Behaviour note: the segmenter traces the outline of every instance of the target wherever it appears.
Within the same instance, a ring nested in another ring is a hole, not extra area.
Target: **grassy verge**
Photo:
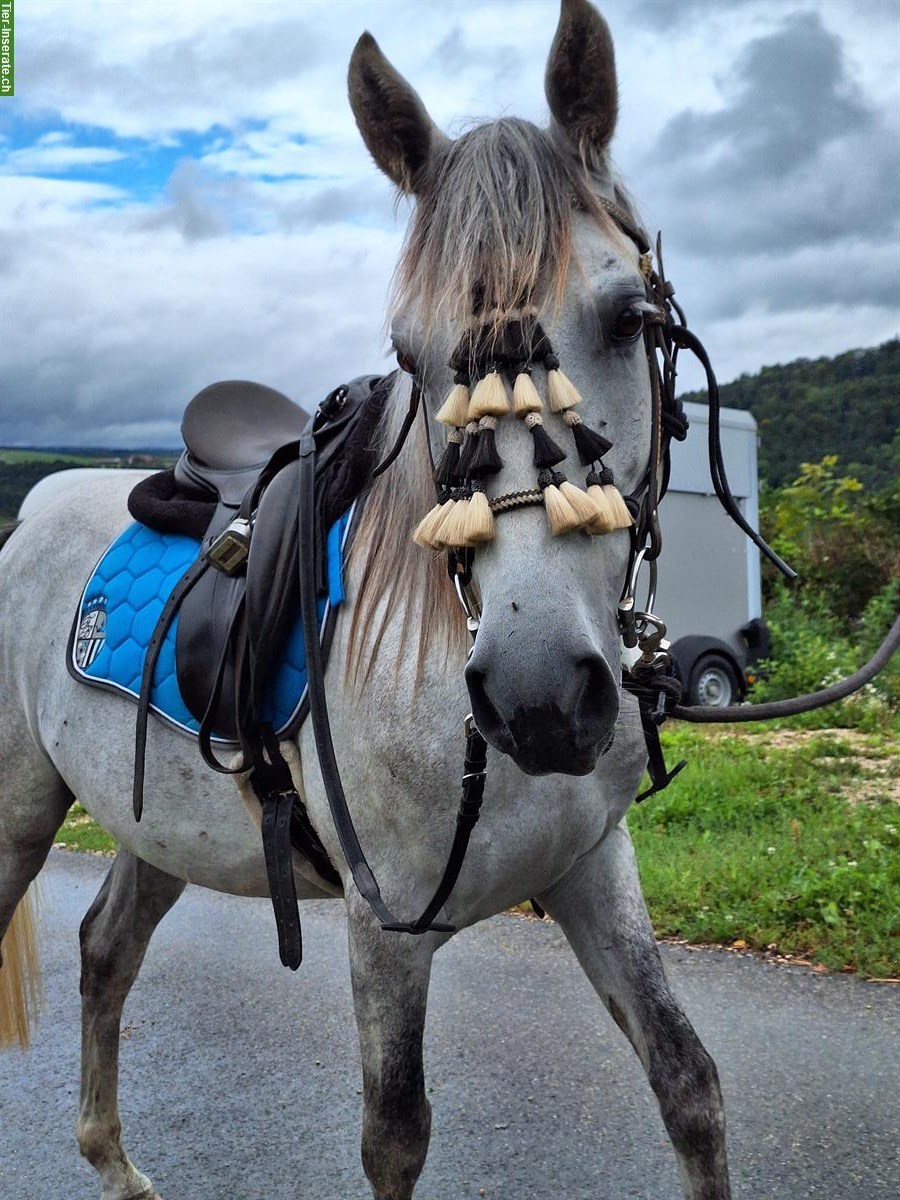
[[[644,889],[657,934],[701,942],[739,944],[807,958],[834,970],[851,969],[875,978],[900,974],[900,806],[900,765],[889,736],[845,731],[770,730],[740,734],[680,729],[664,734],[669,759],[688,758],[690,765],[670,789],[630,812],[629,823],[638,856]]]
[[[88,815],[80,804],[76,802],[70,808],[63,825],[57,833],[55,843],[70,849],[93,852],[114,853],[117,847],[115,841]]]
[[[694,942],[736,945],[808,959],[832,970],[852,969],[872,978],[900,976],[900,765],[891,736],[840,730],[765,729],[758,732],[678,729],[664,733],[668,759],[688,758],[689,766],[669,790],[630,810],[629,824],[637,851],[645,893],[657,933]],[[113,852],[114,841],[76,803],[56,839],[72,849]]]
[[[57,463],[65,463],[72,466],[91,465],[95,460],[95,456],[90,456],[52,451],[39,451],[30,449],[0,448],[0,463],[11,465],[38,463],[42,464]]]

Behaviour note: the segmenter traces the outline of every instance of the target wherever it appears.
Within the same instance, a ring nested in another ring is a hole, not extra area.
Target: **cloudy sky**
[[[388,366],[383,328],[384,301],[407,215],[361,146],[345,96],[346,65],[355,40],[366,27],[419,91],[436,122],[453,134],[480,119],[511,113],[544,123],[543,68],[558,16],[556,0],[205,0],[164,5],[152,0],[27,0],[16,7],[16,97],[0,100],[0,300],[4,350],[0,384],[0,444],[159,446],[177,444],[180,413],[190,396],[216,378],[256,378],[311,406],[342,378]],[[665,230],[667,271],[724,380],[763,365],[878,343],[899,332],[900,4],[895,0],[608,0],[603,7],[616,41],[622,108],[613,152],[651,227]]]

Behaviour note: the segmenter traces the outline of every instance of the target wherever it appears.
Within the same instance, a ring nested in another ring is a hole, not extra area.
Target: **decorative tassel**
[[[492,540],[494,536],[494,517],[485,493],[479,489],[475,489],[467,506],[465,531],[465,544],[470,546],[484,543]]]
[[[468,475],[473,478],[484,478],[499,473],[502,469],[504,464],[496,448],[495,435],[497,419],[493,417],[482,417],[478,425],[477,448],[468,469]]]
[[[516,416],[523,416],[530,413],[539,413],[542,409],[542,403],[541,398],[531,378],[530,369],[524,368],[516,374],[513,391],[513,411]]]
[[[413,542],[420,546],[431,549],[441,549],[442,545],[437,536],[440,528],[456,502],[453,498],[448,498],[434,506],[418,524],[413,534]]]
[[[454,384],[447,396],[444,403],[435,415],[436,421],[454,427],[465,426],[470,402],[470,396],[467,376],[461,372],[457,372],[454,377]]]
[[[579,414],[571,409],[563,413],[563,419],[572,431],[581,464],[587,466],[600,459],[612,448],[612,443],[596,431],[584,424]]]
[[[460,456],[458,467],[458,473],[461,478],[466,478],[470,471],[477,449],[478,422],[470,421],[465,428],[465,441]]]
[[[468,421],[478,420],[484,416],[502,417],[509,412],[509,403],[503,378],[494,366],[476,385],[472,392],[467,414]]]
[[[550,531],[554,537],[582,528],[583,521],[577,514],[559,485],[565,482],[565,476],[558,472],[543,469],[538,476],[538,484],[543,490],[545,507]]]
[[[553,440],[543,427],[542,417],[537,413],[530,413],[525,416],[524,421],[532,436],[534,445],[533,465],[539,469],[552,468],[566,459],[566,453]]]
[[[551,411],[555,413],[563,412],[581,403],[582,399],[576,388],[568,378],[560,369],[559,361],[555,354],[549,352],[544,359],[544,365],[547,372],[547,386],[549,406]]]
[[[580,528],[587,528],[597,516],[598,510],[593,498],[576,486],[565,479],[557,485],[580,520]]]
[[[614,482],[613,472],[607,467],[602,466],[600,472],[592,472],[587,476],[588,492],[596,502],[596,491],[602,492],[608,514],[608,528],[588,527],[589,532],[604,533],[633,526],[633,518]],[[596,526],[601,523],[599,519],[592,524]]]
[[[434,482],[439,485],[449,485],[460,476],[459,464],[461,445],[463,441],[463,432],[459,429],[454,429],[448,434],[447,445],[433,472]]]
[[[457,500],[452,510],[437,531],[441,550],[450,547],[465,547],[469,544],[466,539],[466,534],[469,523],[469,511],[471,503],[470,499],[466,496]]]
[[[591,472],[587,478],[587,494],[594,503],[597,509],[597,515],[585,528],[591,534],[600,535],[612,532],[616,527],[614,515],[602,487],[599,483],[600,475],[596,472]]]

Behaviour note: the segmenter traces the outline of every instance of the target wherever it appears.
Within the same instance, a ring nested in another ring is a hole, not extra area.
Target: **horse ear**
[[[360,132],[378,167],[404,192],[416,192],[417,184],[434,148],[445,140],[430,118],[419,96],[384,56],[373,36],[366,31],[358,40],[350,60],[348,75],[349,100]]]
[[[618,113],[618,92],[613,43],[607,23],[587,0],[562,0],[560,19],[549,55],[545,79],[545,91],[554,120],[566,135],[576,151],[589,162],[602,156],[612,138]]]

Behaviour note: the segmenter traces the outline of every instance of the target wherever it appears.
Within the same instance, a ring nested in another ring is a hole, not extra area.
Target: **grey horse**
[[[647,914],[625,819],[647,759],[636,703],[620,686],[622,649],[616,613],[629,553],[629,533],[551,535],[540,506],[504,514],[475,558],[482,620],[467,663],[465,623],[439,557],[411,544],[411,531],[435,501],[424,435],[419,428],[393,469],[370,489],[346,573],[351,604],[338,625],[327,675],[333,731],[356,827],[389,906],[410,919],[422,910],[442,873],[450,842],[461,768],[462,718],[469,708],[490,744],[487,799],[459,880],[441,916],[460,929],[535,896],[563,930],[591,982],[645,1067],[676,1155],[685,1197],[722,1200],[730,1194],[717,1070],[667,986]],[[77,1143],[100,1176],[103,1200],[158,1200],[151,1181],[132,1164],[122,1144],[116,1094],[120,1014],[156,926],[190,882],[239,895],[268,894],[257,821],[230,781],[203,768],[194,745],[158,721],[150,728],[144,819],[135,825],[130,806],[134,709],[118,697],[74,683],[64,664],[66,630],[91,565],[128,520],[124,501],[133,479],[114,476],[66,494],[17,528],[0,554],[0,928],[5,954],[4,1026],[8,1035],[25,1026],[28,891],[75,796],[122,847],[82,925],[83,1061]],[[597,198],[631,209],[606,155],[616,122],[616,74],[609,28],[586,0],[565,0],[547,68],[548,130],[511,118],[485,124],[450,142],[435,128],[417,95],[364,33],[352,54],[349,96],[365,143],[381,169],[416,202],[392,304],[393,342],[424,388],[433,441],[444,436],[432,417],[453,382],[448,360],[479,296],[502,314],[532,296],[568,375],[583,397],[584,421],[604,426],[614,445],[607,458],[623,493],[637,487],[651,453],[650,375],[639,332],[644,289],[636,247],[609,220]],[[364,1080],[362,1160],[376,1200],[409,1200],[424,1165],[432,1120],[423,1077],[422,1042],[432,957],[449,935],[384,933],[356,891],[340,854],[308,726],[296,743],[311,820],[342,877]],[[535,486],[531,443],[520,421],[499,421],[495,439],[505,467],[490,487],[506,492]],[[398,384],[382,439],[391,446],[406,407],[407,385]],[[299,897],[328,895],[323,882],[297,863]]]

